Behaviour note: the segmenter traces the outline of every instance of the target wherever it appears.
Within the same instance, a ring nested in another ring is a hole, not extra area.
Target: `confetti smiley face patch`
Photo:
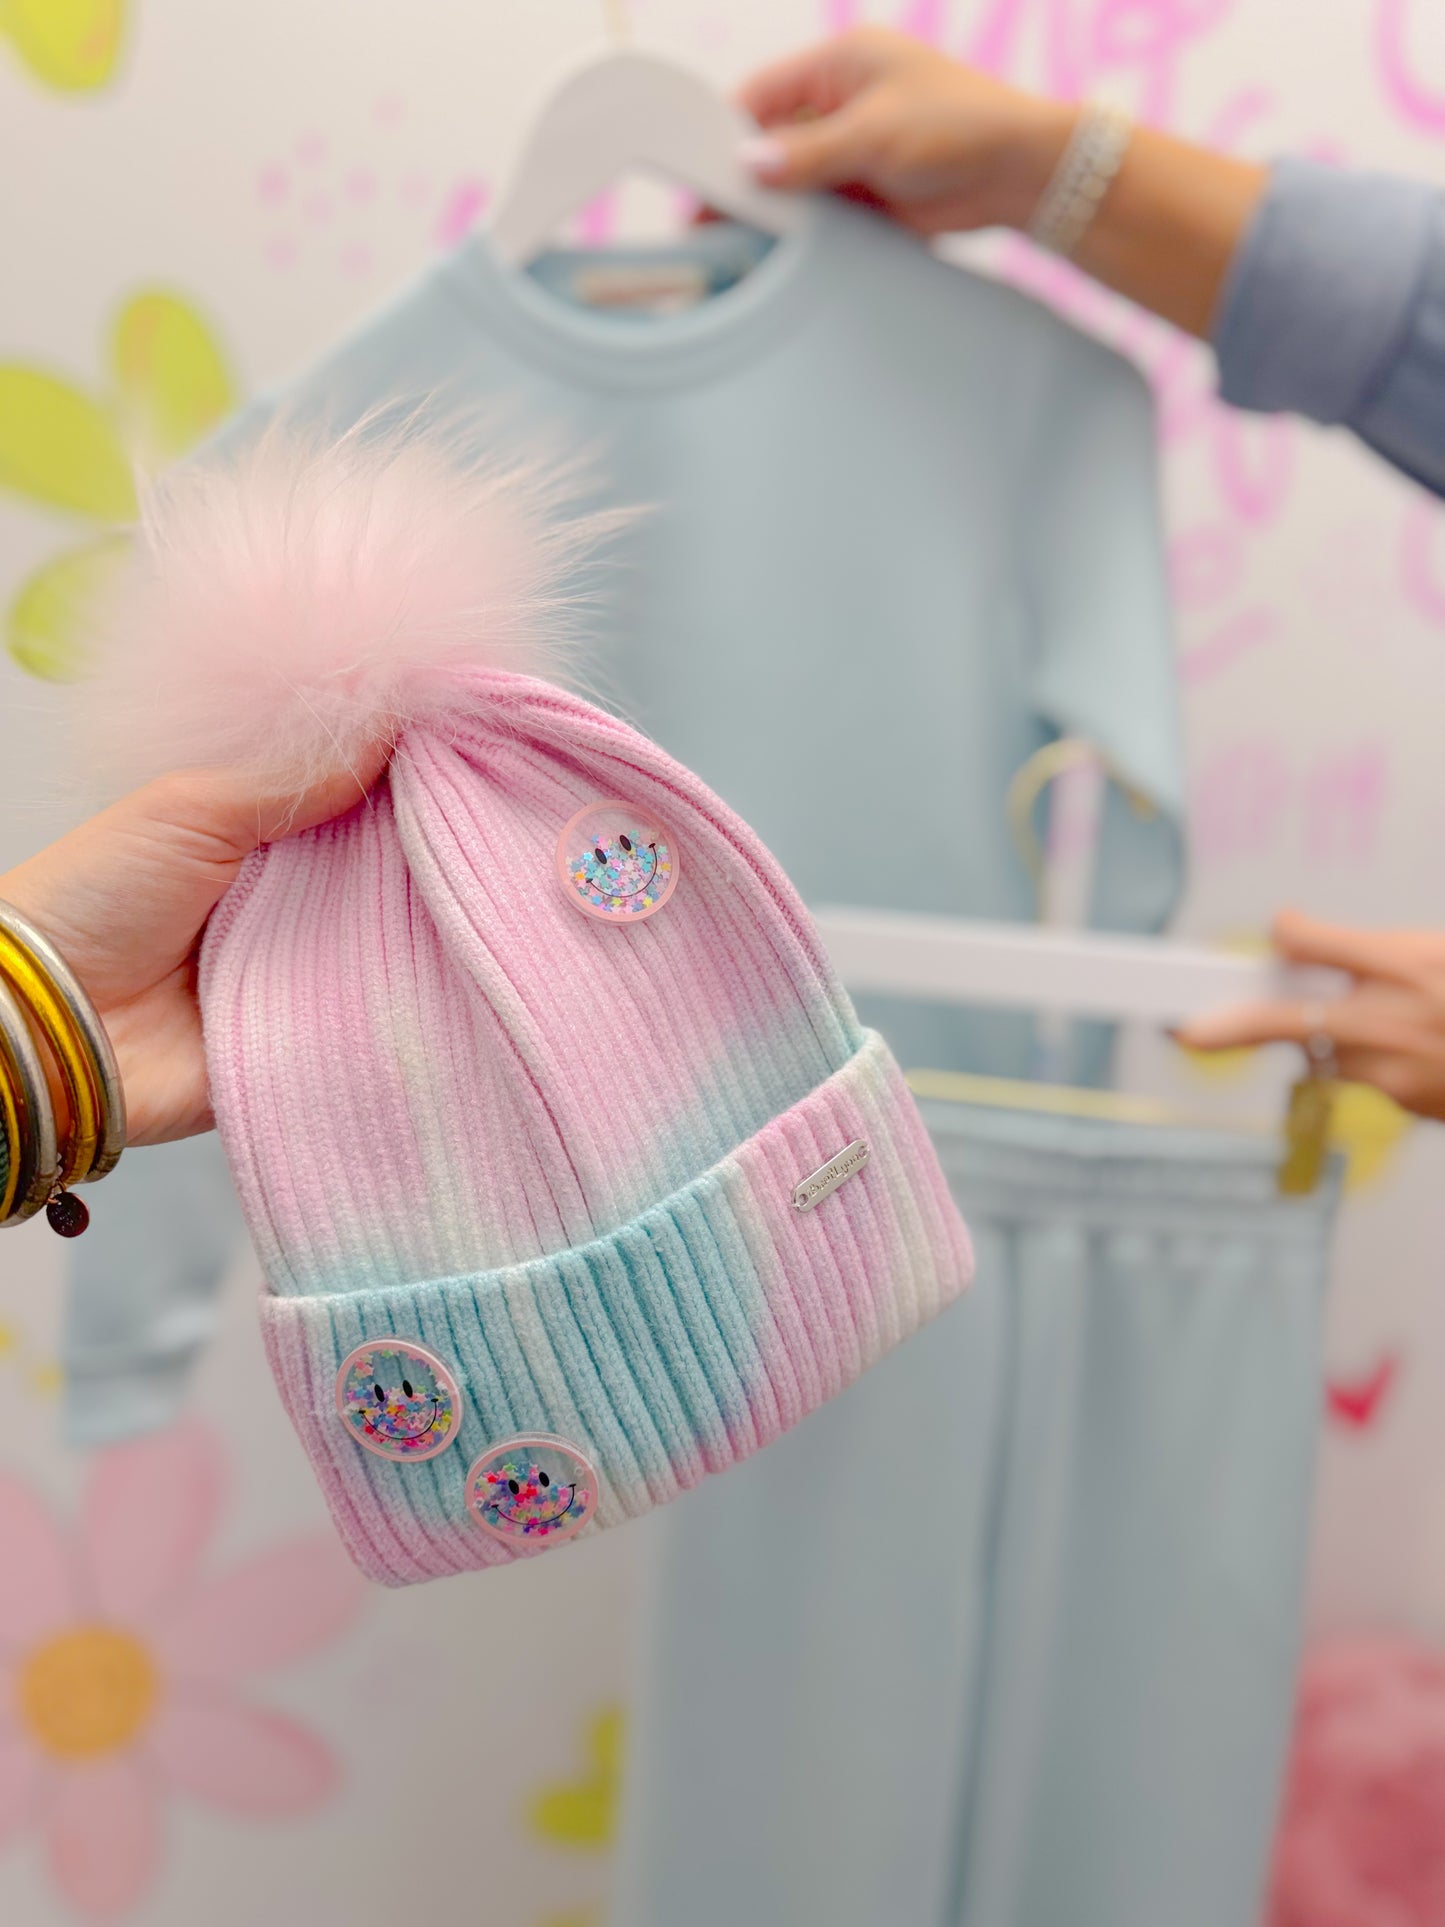
[[[435,1457],[453,1443],[461,1415],[457,1381],[441,1360],[421,1345],[409,1340],[389,1338],[361,1345],[344,1360],[337,1375],[336,1402],[338,1414],[359,1445],[374,1454],[398,1462],[420,1462]]]
[[[518,1547],[537,1547],[559,1543],[577,1534],[593,1515],[597,1501],[597,1478],[593,1466],[578,1447],[550,1435],[531,1435],[506,1441],[483,1454],[472,1466],[467,1477],[466,1502],[477,1523],[488,1535]]]
[[[609,923],[641,922],[667,903],[678,881],[678,856],[675,841],[660,822],[620,802],[611,801],[586,806],[569,820],[559,838],[556,855],[557,874],[569,898],[584,914]]]

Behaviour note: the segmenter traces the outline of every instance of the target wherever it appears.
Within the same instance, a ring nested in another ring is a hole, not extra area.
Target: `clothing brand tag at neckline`
[[[800,1211],[810,1211],[868,1162],[870,1154],[866,1141],[856,1138],[796,1186],[792,1195],[793,1206]]]
[[[642,311],[665,315],[684,312],[701,304],[710,292],[708,276],[702,262],[679,261],[650,263],[589,265],[578,269],[574,283],[576,296],[586,307]]]

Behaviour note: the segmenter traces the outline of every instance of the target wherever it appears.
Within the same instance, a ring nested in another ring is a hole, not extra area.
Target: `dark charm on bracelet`
[[[51,1197],[46,1206],[46,1216],[53,1231],[62,1237],[71,1238],[81,1235],[89,1226],[90,1214],[85,1202],[72,1192],[60,1190]]]

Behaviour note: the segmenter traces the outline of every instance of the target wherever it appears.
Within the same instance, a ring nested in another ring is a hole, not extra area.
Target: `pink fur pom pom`
[[[1325,1642],[1308,1654],[1303,1668],[1294,1746],[1276,1847],[1267,1927],[1438,1927],[1445,1919],[1445,1654],[1407,1642],[1377,1639]]]
[[[243,770],[274,796],[297,795],[321,779],[364,764],[377,745],[415,724],[441,725],[468,698],[469,671],[488,667],[559,679],[566,671],[578,607],[568,576],[606,530],[608,518],[570,515],[577,472],[538,461],[509,466],[462,457],[463,430],[442,434],[373,417],[340,437],[280,423],[237,454],[188,462],[151,487],[144,500],[135,559],[101,629],[83,727],[87,760],[107,786],[124,787],[184,767],[225,766]]]

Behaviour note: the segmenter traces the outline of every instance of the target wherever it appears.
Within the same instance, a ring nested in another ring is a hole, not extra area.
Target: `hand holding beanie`
[[[510,1560],[641,1513],[766,1444],[846,1385],[960,1293],[972,1266],[967,1238],[910,1095],[883,1041],[861,1028],[788,881],[755,835],[693,776],[629,726],[527,669],[555,670],[569,620],[559,573],[596,532],[559,514],[556,489],[538,472],[484,473],[417,434],[372,428],[328,444],[276,430],[235,465],[182,472],[147,506],[144,553],[98,695],[129,777],[188,762],[238,763],[283,793],[393,741],[388,773],[346,816],[257,852],[215,913],[204,944],[200,992],[215,1115],[265,1274],[262,1326],[279,1389],[349,1550],[370,1577],[399,1584]]]

